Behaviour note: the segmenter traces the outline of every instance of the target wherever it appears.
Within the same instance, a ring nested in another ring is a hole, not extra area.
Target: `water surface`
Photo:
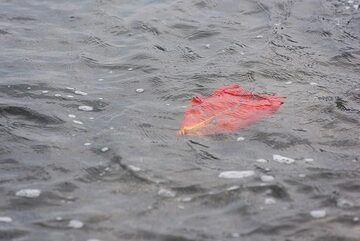
[[[26,240],[43,241],[100,239],[104,241],[133,240],[193,241],[198,240],[288,241],[307,240],[360,240],[359,116],[360,112],[360,24],[359,1],[282,0],[137,0],[70,0],[66,1],[20,0],[2,0],[0,4],[0,208],[0,216],[11,218],[0,221],[0,240]],[[231,83],[236,83],[254,92],[287,96],[286,102],[276,114],[236,133],[206,137],[177,137],[176,133],[189,98],[198,94],[207,95],[217,88]],[[219,174],[226,171],[254,171],[254,175],[239,179],[220,178]],[[41,195],[32,198],[15,195],[23,189],[39,189]],[[273,154],[292,158],[296,162],[289,164],[273,161]],[[273,176],[274,180],[265,179],[264,175]]]

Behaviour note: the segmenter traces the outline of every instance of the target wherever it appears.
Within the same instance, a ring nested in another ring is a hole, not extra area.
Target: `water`
[[[0,128],[1,134],[0,157],[0,218],[0,240],[31,240],[38,241],[61,240],[115,240],[236,240],[251,241],[274,240],[360,240],[359,114],[360,110],[360,22],[359,1],[315,0],[296,1],[264,0],[186,0],[182,1],[160,0],[117,1],[83,0],[54,1],[31,0],[2,0],[0,4]],[[205,137],[177,137],[176,133],[189,97],[199,94],[209,94],[213,89],[234,82],[252,91],[287,96],[286,102],[276,114],[234,134]],[[219,178],[220,173],[253,171],[254,175],[244,178]],[[22,190],[38,190],[40,196],[31,198],[15,195]],[[289,163],[275,161],[272,155],[279,155],[293,161]],[[271,182],[261,182],[263,176],[275,177]]]

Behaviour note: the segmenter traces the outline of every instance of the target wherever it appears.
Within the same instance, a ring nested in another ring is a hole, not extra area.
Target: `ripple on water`
[[[95,241],[104,240],[172,240],[193,241],[240,240],[342,240],[357,241],[359,237],[358,194],[360,190],[358,165],[359,127],[359,74],[360,54],[358,50],[360,36],[358,0],[298,1],[263,0],[253,1],[225,0],[153,1],[0,1],[0,148],[1,218],[0,240],[60,240],[69,239]],[[186,106],[191,96],[208,96],[214,89],[234,82],[254,92],[288,97],[275,115],[233,133],[213,136],[175,136]]]

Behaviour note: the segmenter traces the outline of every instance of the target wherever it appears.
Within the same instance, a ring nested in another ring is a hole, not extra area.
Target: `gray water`
[[[84,241],[94,239],[105,241],[134,240],[193,241],[197,240],[290,241],[317,241],[360,240],[360,170],[359,166],[360,64],[360,18],[359,1],[319,0],[117,0],[0,0],[0,189],[0,240],[67,241]],[[210,94],[214,89],[234,82],[251,91],[286,96],[286,100],[277,113],[233,134],[198,137],[175,136],[190,96]],[[255,171],[254,175],[238,179],[229,179],[218,177],[224,171]],[[273,153],[295,160],[290,164],[273,161]],[[41,191],[30,198],[23,193],[27,188]],[[92,106],[92,111],[81,111],[78,106]]]

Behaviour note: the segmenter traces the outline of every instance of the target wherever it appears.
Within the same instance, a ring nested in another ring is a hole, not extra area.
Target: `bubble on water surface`
[[[226,171],[219,174],[220,179],[221,178],[232,179],[239,179],[249,177],[255,175],[255,172],[251,170],[246,170],[244,171]]]
[[[176,192],[173,191],[168,189],[162,188],[160,188],[159,192],[158,190],[158,195],[164,197],[169,197],[167,198],[174,197],[176,196]]]
[[[129,167],[129,169],[135,172],[141,171],[141,168],[131,165],[127,166]]]
[[[273,154],[273,160],[278,162],[280,163],[291,164],[295,162],[295,160],[291,158],[282,156],[277,154]]]
[[[41,192],[41,190],[37,189],[24,189],[20,190],[16,192],[16,196],[30,198],[36,198],[40,196]]]
[[[76,229],[79,229],[83,227],[84,226],[83,222],[82,222],[78,220],[70,220],[68,224],[68,227]]]
[[[110,149],[107,147],[103,147],[102,149],[101,147],[101,152],[106,152]]]
[[[77,89],[74,93],[78,95],[80,95],[84,96],[88,95],[88,93],[78,90]]]
[[[266,198],[264,201],[265,204],[268,205],[275,204],[276,202],[277,201],[273,198]]]
[[[81,125],[83,125],[83,122],[77,120],[73,120],[73,123]]]
[[[265,159],[257,159],[256,162],[262,163],[266,163],[269,161]]]
[[[236,186],[232,186],[226,189],[227,191],[231,191],[236,190],[240,188],[239,186],[235,185]]]
[[[88,106],[82,105],[84,106],[79,106],[78,109],[82,111],[93,111],[93,107],[92,106]]]
[[[355,205],[352,202],[346,199],[342,198],[341,198],[337,200],[337,206],[340,208],[345,208],[343,209],[350,208],[351,208]]]
[[[307,162],[314,162],[314,159],[312,158],[305,158],[304,161]]]
[[[269,175],[263,175],[260,177],[261,181],[266,182],[270,182],[274,181],[275,178],[273,176]]]
[[[312,210],[310,213],[310,215],[314,218],[324,218],[327,214],[325,209],[321,209],[317,210]]]
[[[4,216],[0,216],[0,222],[2,222],[9,223],[13,221],[11,217]]]

